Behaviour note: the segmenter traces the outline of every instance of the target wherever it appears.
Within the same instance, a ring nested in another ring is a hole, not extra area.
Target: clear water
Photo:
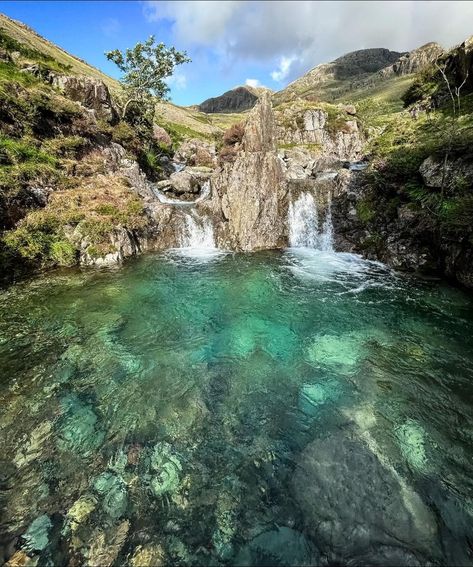
[[[3,558],[32,556],[38,565],[345,565],[472,565],[473,532],[473,305],[470,297],[451,287],[397,276],[379,264],[364,262],[353,255],[304,250],[191,258],[171,254],[143,257],[110,272],[57,272],[0,293],[1,458],[0,475]]]

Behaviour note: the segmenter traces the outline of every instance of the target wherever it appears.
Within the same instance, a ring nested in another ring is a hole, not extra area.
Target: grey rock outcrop
[[[222,246],[238,250],[251,250],[277,248],[284,246],[286,242],[286,226],[281,220],[286,217],[287,205],[287,189],[282,164],[277,154],[275,138],[275,123],[269,94],[263,94],[255,108],[251,112],[247,122],[241,148],[233,164],[225,164],[212,180],[213,196],[210,206],[220,215],[221,222],[217,226],[217,234]]]
[[[201,103],[198,108],[201,112],[210,113],[226,113],[241,112],[253,108],[258,100],[258,96],[252,92],[248,87],[241,86],[228,91],[217,97],[210,98]]]
[[[276,111],[277,123],[276,135],[279,145],[313,145],[318,154],[335,158],[344,161],[356,161],[361,158],[363,151],[363,137],[358,127],[357,121],[351,116],[345,116],[345,120],[341,119],[337,127],[331,127],[328,114],[325,110],[318,108],[300,109],[297,103]],[[353,109],[349,110],[353,113]]]
[[[400,56],[398,60],[388,67],[379,71],[379,76],[385,78],[395,75],[398,76],[406,75],[416,73],[424,69],[439,57],[444,51],[442,47],[437,43],[431,42]]]
[[[80,103],[86,108],[93,110],[99,118],[103,118],[111,123],[115,123],[118,119],[118,113],[112,101],[110,93],[108,88],[103,81],[89,77],[75,76],[70,76],[51,74],[50,81],[53,85],[63,91],[64,95],[72,100]]]
[[[473,186],[473,161],[460,158],[448,160],[445,164],[443,160],[430,155],[422,163],[419,170],[425,185],[430,188],[441,188],[443,183],[444,188],[454,188],[457,184],[462,183],[466,186]]]

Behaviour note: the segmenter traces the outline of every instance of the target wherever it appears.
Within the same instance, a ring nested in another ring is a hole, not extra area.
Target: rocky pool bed
[[[383,266],[352,255],[303,249],[249,254],[221,254],[210,251],[194,258],[177,252],[142,257],[112,270],[56,272],[0,292],[1,460],[1,553],[15,565],[246,565],[473,565],[473,299],[458,289],[393,273]]]

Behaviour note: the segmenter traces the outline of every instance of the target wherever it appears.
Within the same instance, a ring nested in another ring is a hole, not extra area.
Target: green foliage
[[[70,72],[72,67],[69,65],[62,64],[52,57],[44,53],[30,47],[23,43],[19,42],[10,36],[2,29],[0,29],[0,47],[10,52],[18,52],[22,56],[27,59],[42,63],[48,69],[65,72]]]
[[[70,241],[66,240],[54,240],[51,245],[50,250],[50,256],[52,261],[56,264],[60,266],[71,266],[75,264],[77,260],[77,251]]]
[[[122,116],[126,116],[128,106],[133,102],[137,105],[151,105],[154,109],[154,103],[151,97],[162,99],[166,98],[170,90],[165,80],[172,75],[176,66],[190,61],[185,52],[179,52],[173,47],[168,48],[163,43],[155,44],[155,36],[151,36],[143,43],[139,42],[133,48],[129,48],[124,51],[116,50],[106,52],[107,59],[115,63],[123,74],[120,80],[124,88],[126,100],[124,106]]]
[[[357,215],[360,220],[361,221],[366,224],[372,221],[376,216],[376,210],[375,205],[370,198],[366,198],[358,201],[356,205],[356,209]]]
[[[88,141],[82,136],[74,135],[76,136],[60,136],[56,138],[52,138],[48,140],[43,144],[43,148],[55,156],[72,158],[77,157],[77,155],[87,147]]]
[[[24,138],[20,140],[0,135],[0,164],[7,164],[7,165],[23,163],[23,162],[42,163],[52,165],[56,165],[56,159],[50,154],[41,150],[35,145],[34,141],[27,138]]]
[[[28,262],[38,264],[43,267],[54,265],[70,266],[75,258],[75,252],[73,247],[65,238],[59,219],[46,211],[35,211],[22,221],[16,229],[7,233],[4,238],[4,242],[11,254],[16,254]]]
[[[427,99],[434,95],[439,89],[439,84],[434,81],[425,79],[424,77],[419,77],[407,90],[401,98],[403,102],[405,107],[407,107],[416,102]]]

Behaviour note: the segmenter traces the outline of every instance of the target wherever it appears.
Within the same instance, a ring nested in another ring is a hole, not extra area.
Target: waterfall
[[[311,193],[307,192],[302,192],[295,201],[290,201],[288,218],[289,230],[289,243],[291,247],[299,248],[303,247],[317,249],[323,251],[333,251],[333,230],[331,208],[331,199],[329,199],[326,210],[326,215],[322,227],[322,231],[319,233],[319,226],[318,213],[316,201]]]
[[[191,209],[188,211],[183,211],[183,219],[184,223],[182,232],[180,238],[180,248],[205,249],[215,249],[215,242],[213,228],[212,224],[209,218],[200,214],[195,209]]]
[[[312,195],[306,192],[301,194],[295,202],[290,201],[289,208],[289,242],[291,247],[301,247],[316,248],[318,240],[318,217],[316,204]]]
[[[331,197],[329,194],[329,199],[327,205],[326,212],[326,216],[323,225],[322,232],[319,236],[319,246],[320,250],[329,252],[333,250],[333,227],[332,218],[331,201]]]

